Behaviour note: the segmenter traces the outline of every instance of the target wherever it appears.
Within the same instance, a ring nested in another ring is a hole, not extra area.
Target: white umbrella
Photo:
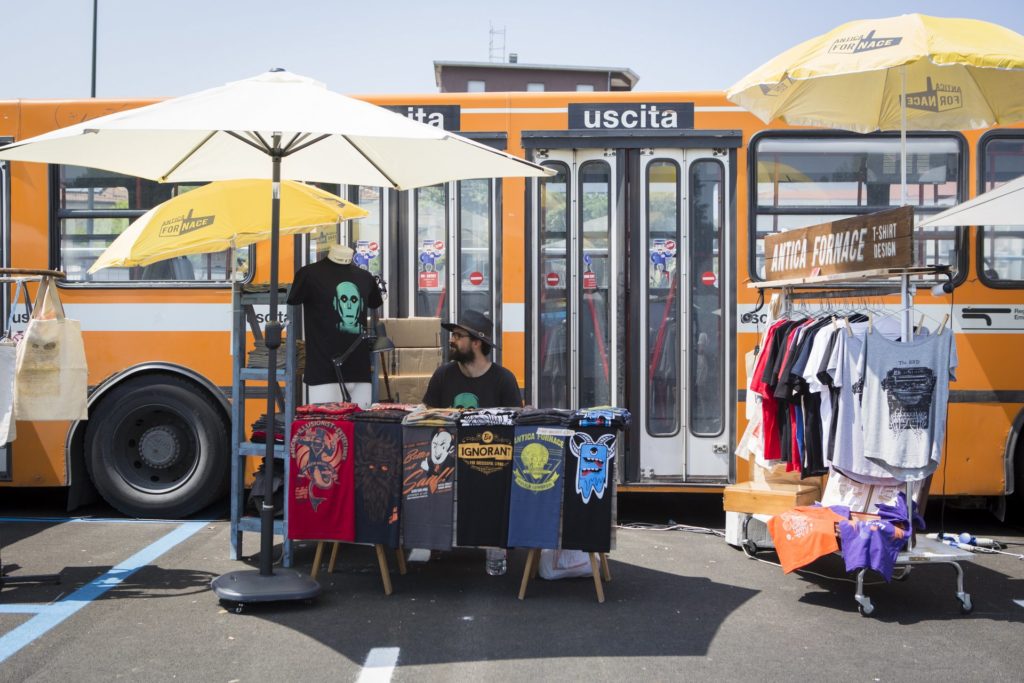
[[[443,130],[410,120],[385,109],[329,91],[322,83],[277,68],[256,77],[77,124],[0,148],[0,159],[87,166],[165,182],[272,178],[270,291],[278,289],[280,178],[407,189],[461,179],[552,175],[551,171]],[[231,572],[215,579],[212,586],[220,597],[238,602],[307,599],[320,592],[316,582],[295,572],[273,572],[271,553],[273,538],[272,477],[267,476],[261,519],[260,572]],[[277,320],[277,297],[272,295],[265,337],[268,354],[268,384],[273,383],[282,328]],[[264,454],[264,472],[272,472],[273,439],[269,439]],[[276,408],[273,392],[267,392],[268,424],[273,424]]]
[[[1024,175],[976,197],[944,211],[919,224],[919,227],[962,226],[1024,225]]]

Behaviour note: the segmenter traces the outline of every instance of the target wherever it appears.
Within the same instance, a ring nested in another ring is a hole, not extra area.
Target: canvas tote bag
[[[17,348],[14,417],[19,420],[65,420],[86,419],[88,384],[86,359],[79,321],[66,319],[53,278],[44,277],[38,291],[30,320],[24,336]]]

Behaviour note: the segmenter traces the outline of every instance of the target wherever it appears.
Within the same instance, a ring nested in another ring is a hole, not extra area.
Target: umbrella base
[[[321,588],[317,581],[296,571],[284,569],[269,575],[261,575],[258,570],[242,570],[227,573],[216,578],[211,583],[211,587],[220,599],[241,604],[260,602],[270,602],[304,600],[310,600],[319,595]]]

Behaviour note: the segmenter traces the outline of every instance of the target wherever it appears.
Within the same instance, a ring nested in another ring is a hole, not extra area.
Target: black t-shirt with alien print
[[[384,302],[375,278],[370,273],[351,264],[339,264],[326,258],[301,268],[295,275],[288,299],[288,304],[303,306],[306,347],[305,383],[312,385],[337,383],[332,358],[345,352],[359,336],[365,325],[368,309],[378,308]],[[345,382],[369,382],[371,378],[370,363],[370,349],[365,345],[347,358],[342,367],[342,374]]]
[[[452,361],[441,366],[435,371],[430,380],[422,403],[434,408],[474,408],[521,407],[522,403],[521,395],[516,379],[512,372],[495,363],[481,377],[471,378],[463,374],[456,362]]]

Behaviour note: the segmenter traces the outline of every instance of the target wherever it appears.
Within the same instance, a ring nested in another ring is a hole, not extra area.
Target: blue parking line
[[[206,526],[206,522],[186,522],[169,533],[58,602],[42,606],[29,605],[23,606],[22,613],[33,611],[38,607],[38,614],[0,638],[0,664],[32,642],[129,577],[138,570],[153,562],[166,552],[187,539]]]
[[[0,523],[99,523],[108,524],[112,523],[131,524],[180,524],[181,520],[167,519],[110,518],[72,517],[0,517]],[[206,520],[189,520],[194,522],[211,523],[224,520],[208,519]]]

